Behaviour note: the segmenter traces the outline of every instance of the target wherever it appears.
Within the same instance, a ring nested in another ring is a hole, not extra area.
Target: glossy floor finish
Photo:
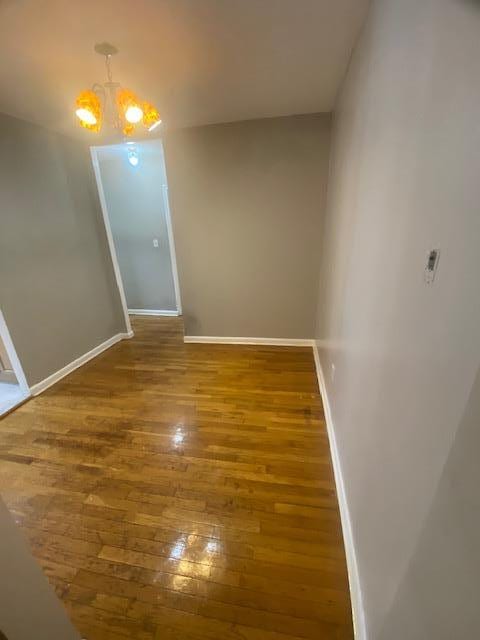
[[[325,427],[311,350],[304,348],[183,344],[183,328],[180,318],[135,318],[135,337],[114,347],[0,421],[0,491],[31,544],[31,548],[83,636],[90,640],[290,640],[294,638],[341,640],[353,638],[344,551]]]

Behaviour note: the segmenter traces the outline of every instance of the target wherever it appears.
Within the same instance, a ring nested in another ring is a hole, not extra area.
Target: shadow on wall
[[[432,638],[436,640],[471,639],[472,629],[480,629],[480,610],[478,604],[478,577],[480,573],[480,557],[478,551],[478,532],[480,528],[480,467],[477,454],[480,450],[480,368],[471,391],[465,412],[427,517],[416,549],[410,562],[380,636],[378,640],[396,640]]]

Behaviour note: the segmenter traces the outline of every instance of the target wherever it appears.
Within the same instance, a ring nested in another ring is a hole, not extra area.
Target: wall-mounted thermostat
[[[426,284],[429,285],[433,284],[438,266],[440,254],[440,250],[437,248],[430,250],[427,256],[427,261],[425,269],[425,274],[424,276]]]

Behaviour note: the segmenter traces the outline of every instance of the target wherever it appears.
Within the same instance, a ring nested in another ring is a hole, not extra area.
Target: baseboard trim
[[[330,404],[326,388],[324,375],[321,364],[317,345],[314,342],[313,351],[319,387],[322,399],[333,467],[341,520],[346,555],[354,629],[355,640],[367,640],[365,617],[355,549],[350,516],[343,477]]]
[[[293,339],[271,338],[243,337],[228,337],[206,336],[184,336],[184,343],[201,344],[221,344],[244,345],[282,346],[292,346],[311,347],[314,345],[314,341],[310,339]]]
[[[72,372],[97,356],[115,344],[124,339],[129,339],[134,335],[132,331],[124,333],[120,333],[113,336],[93,349],[74,360],[61,369],[52,374],[46,378],[30,387],[30,393],[35,397]]]
[[[179,312],[175,310],[160,310],[138,309],[128,309],[129,316],[130,315],[156,316],[178,316]]]

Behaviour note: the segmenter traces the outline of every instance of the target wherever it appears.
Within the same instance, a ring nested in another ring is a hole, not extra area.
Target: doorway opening
[[[92,147],[91,153],[108,241],[128,331],[131,331],[129,315],[181,316],[181,303],[172,226],[168,197],[168,189],[163,146],[160,139],[141,142]]]
[[[2,312],[0,309],[0,416],[10,411],[30,396],[30,391],[22,368],[16,352]]]

